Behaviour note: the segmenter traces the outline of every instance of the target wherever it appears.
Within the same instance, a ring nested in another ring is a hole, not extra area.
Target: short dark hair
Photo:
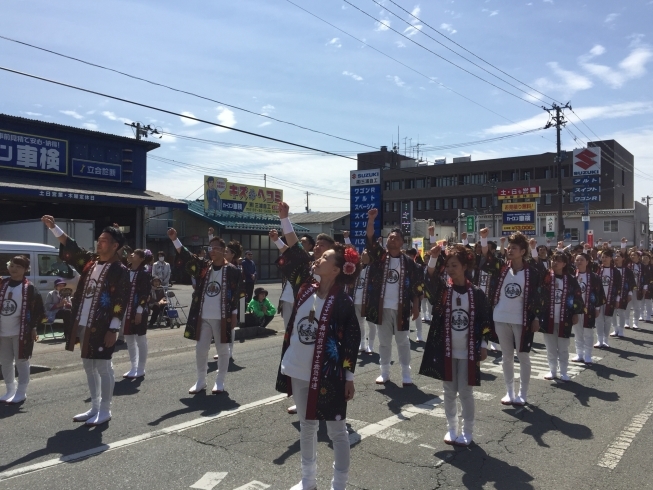
[[[557,251],[553,253],[551,261],[553,262],[554,261],[558,260],[563,261],[565,265],[563,269],[563,273],[568,273],[569,269],[569,256],[565,252],[561,252]]]
[[[615,257],[614,256],[614,254],[613,250],[608,248],[609,249],[606,249],[601,252],[602,254],[602,256],[607,256],[611,258]]]
[[[118,248],[122,248],[125,244],[125,238],[123,234],[118,227],[110,226],[106,226],[102,231],[102,233],[106,233],[110,235],[114,241],[118,244]]]
[[[407,255],[414,258],[417,254],[417,249],[413,248],[411,248],[405,251],[406,255]]]
[[[239,241],[235,240],[231,240],[227,245],[226,248],[229,248],[234,255],[234,260],[239,260],[242,255],[242,246]]]
[[[159,251],[157,255],[159,256],[163,255],[164,256],[166,255],[164,251]]]
[[[303,235],[302,235],[301,239],[306,239],[311,245],[314,249],[316,243],[314,238],[311,235],[305,234]]]
[[[153,258],[152,253],[146,254],[145,250],[141,249],[134,249],[133,253],[139,256],[143,261],[141,265],[142,266],[148,265],[152,262]]]
[[[491,241],[491,240],[487,242],[489,247],[490,247],[492,251],[496,251],[497,247],[497,243],[495,241]]]
[[[28,256],[24,255],[16,255],[18,256],[14,256],[11,260],[11,263],[18,265],[22,267],[27,271],[29,269],[30,265],[30,260]]]
[[[207,178],[207,184],[208,182],[212,182],[214,181],[214,177],[211,176]]]
[[[388,234],[388,236],[393,233],[397,233],[404,241],[404,235],[401,229],[402,228],[394,227],[396,228],[392,228]]]
[[[519,246],[522,250],[528,250],[529,246],[528,240],[527,240],[526,236],[520,233],[516,233],[511,235],[508,237],[508,242],[515,245]]]
[[[316,242],[321,240],[324,241],[328,242],[332,247],[336,243],[334,239],[330,235],[323,233],[319,233],[316,238]]]
[[[211,244],[215,242],[218,242],[218,246],[223,247],[221,248],[226,248],[225,242],[224,241],[221,237],[217,236],[214,236],[209,242],[209,246],[213,246]]]
[[[540,245],[536,247],[536,250],[539,252],[543,247],[547,252],[548,254],[548,247],[547,249],[546,245]]]

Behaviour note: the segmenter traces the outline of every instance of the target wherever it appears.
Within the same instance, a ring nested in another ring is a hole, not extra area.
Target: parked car
[[[58,277],[66,280],[67,286],[62,293],[72,294],[75,290],[80,277],[79,273],[59,258],[58,249],[53,246],[35,243],[0,241],[0,276],[8,277],[8,263],[15,255],[25,255],[29,257],[31,265],[27,275],[28,279],[32,282],[39,291],[44,300],[48,293],[54,289],[54,282]]]

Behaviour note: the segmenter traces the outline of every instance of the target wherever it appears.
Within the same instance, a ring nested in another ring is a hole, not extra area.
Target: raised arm
[[[374,241],[374,221],[378,214],[378,209],[374,208],[368,209],[368,219],[366,229],[366,234],[369,242]]]
[[[181,242],[178,238],[177,231],[173,228],[169,228],[167,232],[168,236],[172,240],[175,247],[178,253],[180,253],[183,248],[183,246]]]
[[[49,215],[44,215],[41,220],[47,228],[49,228],[62,245],[66,244],[68,237],[56,224],[54,217]]]
[[[282,229],[287,246],[290,247],[294,246],[299,240],[289,219],[289,205],[282,201],[279,205],[279,217],[281,221]]]
[[[279,249],[280,253],[284,253],[288,248],[288,247],[283,241],[279,239],[278,232],[276,229],[273,229],[269,231],[269,236],[272,241],[277,247]]]
[[[488,228],[484,228],[479,231],[479,233],[483,256],[486,256],[489,250],[487,236],[488,238],[489,233],[489,229]]]

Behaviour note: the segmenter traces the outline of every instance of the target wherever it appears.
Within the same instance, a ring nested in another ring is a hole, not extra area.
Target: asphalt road
[[[181,330],[157,329],[148,334],[152,353],[144,381],[125,381],[119,376],[129,368],[125,349],[118,350],[114,360],[117,377],[112,422],[94,430],[72,422],[73,415],[86,409],[89,394],[78,353],[62,352],[62,342],[38,344],[33,361],[49,369],[33,375],[26,403],[19,407],[0,406],[0,488],[15,489],[144,488],[286,489],[300,481],[298,418],[285,412],[291,401],[273,390],[280,354],[282,334],[237,343],[224,395],[189,395],[187,391],[194,381],[194,343],[183,339]],[[627,340],[614,341],[611,351],[595,351],[596,362],[592,368],[576,367],[570,384],[542,380],[544,348],[538,333],[532,355],[535,366],[527,408],[504,407],[498,402],[504,393],[502,375],[494,356],[483,364],[483,385],[476,389],[476,444],[467,450],[444,445],[445,419],[441,405],[442,382],[414,374],[415,387],[399,388],[400,367],[393,365],[391,381],[384,387],[376,385],[378,355],[361,356],[356,371],[356,396],[348,410],[352,460],[349,489],[381,489],[492,488],[501,489],[610,489],[653,488],[648,472],[653,445],[649,416],[653,413],[653,385],[650,381],[653,338],[653,324],[646,331],[627,331]],[[332,454],[324,426],[319,432],[319,488],[329,488]],[[413,373],[417,372],[423,348],[413,342]],[[274,292],[279,286],[269,286],[272,300]],[[181,286],[179,296],[186,294]]]

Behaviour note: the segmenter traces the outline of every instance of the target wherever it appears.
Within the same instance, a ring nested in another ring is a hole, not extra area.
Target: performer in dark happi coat
[[[392,229],[388,235],[385,249],[380,245],[374,235],[374,220],[378,213],[378,209],[369,209],[366,234],[368,253],[370,257],[370,262],[363,294],[362,315],[370,322],[376,324],[380,343],[380,375],[376,380],[376,384],[384,384],[389,380],[392,349],[392,339],[394,335],[402,371],[402,386],[412,386],[410,359],[410,351],[409,330],[411,317],[414,321],[420,313],[420,300],[423,293],[423,275],[415,262],[401,252],[405,241],[402,232],[399,228]]]
[[[317,488],[317,432],[320,420],[325,420],[334,450],[333,479],[330,487],[337,490],[345,490],[350,464],[350,450],[348,434],[345,421],[348,401],[354,397],[354,373],[361,336],[353,301],[345,288],[354,286],[359,270],[359,256],[354,248],[336,243],[332,249],[326,251],[315,262],[315,274],[320,277],[320,283],[316,282],[310,277],[300,286],[288,327],[285,334],[280,365],[276,385],[278,391],[294,395],[300,422],[300,446],[302,466],[302,480],[292,490]]]
[[[622,283],[622,276],[620,271],[613,264],[613,249],[604,249],[601,255],[602,266],[600,268],[598,274],[604,294],[605,300],[605,304],[600,307],[600,312],[597,316],[595,322],[596,327],[597,341],[594,345],[595,348],[600,348],[605,344],[607,347],[607,341],[613,322],[613,316],[615,313],[615,308],[619,301],[620,287]]]
[[[653,280],[653,267],[651,263],[651,254],[647,251],[643,251],[641,259],[642,267],[645,279],[646,286],[641,309],[643,320],[651,323],[653,311],[653,304],[651,292]]]
[[[430,327],[419,373],[443,381],[445,413],[448,424],[448,430],[444,438],[445,443],[455,445],[468,446],[473,441],[474,411],[473,386],[480,386],[480,364],[487,356],[487,341],[491,332],[491,312],[485,294],[465,277],[466,269],[475,265],[475,254],[460,244],[448,249],[444,261],[451,283],[445,282],[436,271],[442,258],[440,245],[432,248],[426,276],[426,288],[428,295],[434,302]],[[462,406],[462,431],[458,433],[457,398],[459,398]]]
[[[169,228],[168,234],[178,252],[187,272],[196,279],[197,286],[193,292],[184,337],[197,341],[196,348],[197,381],[189,390],[190,395],[205,390],[209,349],[213,339],[218,357],[218,371],[212,393],[217,394],[224,392],[224,386],[229,364],[229,345],[233,331],[237,323],[237,315],[240,298],[244,296],[240,270],[225,260],[226,243],[216,235],[210,240],[208,249],[209,259],[202,259],[190,253],[177,237],[175,228]]]
[[[551,268],[542,281],[541,296],[541,301],[537,306],[536,312],[540,321],[540,329],[544,335],[544,342],[546,346],[548,362],[550,370],[543,378],[550,380],[555,379],[560,371],[560,381],[569,381],[568,371],[570,338],[573,324],[578,323],[579,317],[584,311],[584,305],[582,291],[576,279],[568,272],[569,256],[562,252],[554,252],[551,261]]]
[[[30,378],[30,359],[32,355],[34,343],[38,339],[37,328],[45,319],[43,303],[40,293],[26,277],[30,264],[29,257],[20,255],[12,258],[8,265],[9,278],[4,279],[0,278],[0,363],[2,367],[2,373],[6,388],[6,393],[0,398],[0,402],[11,404],[19,404],[26,400],[26,393]],[[15,378],[14,362],[18,373],[18,383]]]
[[[131,368],[123,377],[129,379],[144,377],[148,350],[147,339],[146,335],[147,331],[149,297],[151,293],[151,277],[149,265],[153,259],[153,253],[149,250],[135,249],[128,258],[130,279],[130,293],[124,320],[124,334],[130,358]]]
[[[644,300],[644,296],[648,287],[648,279],[645,268],[641,262],[640,252],[634,246],[629,252],[627,266],[632,271],[634,278],[634,289],[632,299],[628,306],[626,316],[626,323],[625,328],[631,328],[634,330],[638,330],[638,321],[643,321],[642,314],[642,309]],[[632,314],[632,320],[629,319]]]
[[[493,309],[493,325],[502,350],[502,365],[507,394],[501,400],[501,404],[522,406],[526,404],[531,371],[530,351],[534,334],[540,327],[536,312],[540,301],[539,292],[541,280],[540,275],[534,264],[526,259],[530,247],[534,248],[536,244],[534,240],[530,244],[524,235],[517,233],[509,236],[506,251],[507,262],[496,276],[491,276],[490,298]],[[516,398],[514,388],[514,358],[515,346],[517,346],[517,355],[520,365],[520,388]]]
[[[111,418],[111,407],[115,378],[111,359],[129,297],[129,274],[116,252],[125,245],[125,237],[116,225],[104,228],[97,241],[96,255],[79,247],[73,238],[69,237],[57,226],[53,217],[45,215],[42,220],[60,242],[60,258],[81,272],[81,276],[72,299],[73,328],[65,349],[73,351],[78,338],[81,346],[81,353],[91,396],[92,409],[74,416],[73,420],[92,426],[108,422]]]
[[[634,295],[636,284],[635,278],[632,270],[626,266],[627,260],[626,253],[622,251],[615,252],[614,261],[615,269],[619,272],[621,279],[618,289],[615,312],[613,316],[613,333],[610,334],[611,337],[624,337],[624,331],[628,318],[628,306]],[[609,348],[606,337],[600,346],[595,344],[595,347],[602,348]]]
[[[584,305],[584,313],[578,316],[578,322],[573,324],[573,328],[576,351],[576,356],[570,361],[581,363],[592,364],[592,349],[594,342],[594,334],[593,330],[596,322],[596,318],[600,316],[602,307],[606,302],[606,298],[601,277],[597,274],[590,271],[591,257],[585,253],[580,253],[575,257],[576,271],[575,277],[581,289]]]

